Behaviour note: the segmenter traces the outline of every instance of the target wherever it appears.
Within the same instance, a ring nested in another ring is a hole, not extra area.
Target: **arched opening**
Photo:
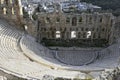
[[[28,30],[28,26],[26,25],[24,25],[25,32],[26,31]]]
[[[66,19],[66,23],[70,23],[70,18],[68,16]]]
[[[102,21],[102,16],[100,19],[100,24]]]
[[[53,30],[51,33],[52,38],[54,39],[55,35],[55,32]]]
[[[72,26],[76,26],[77,24],[77,19],[78,18],[74,17],[72,19]]]
[[[89,20],[90,25],[92,22],[92,17],[90,15]]]
[[[59,23],[60,22],[60,18],[56,18],[56,23]]]
[[[56,31],[56,38],[60,38],[61,36],[60,31]]]
[[[82,17],[80,17],[79,20],[79,22],[82,22]]]
[[[76,31],[71,31],[71,38],[76,38]]]
[[[50,18],[48,17],[47,16],[45,22],[48,23],[50,23]]]
[[[1,4],[4,4],[4,0],[1,0]]]
[[[4,6],[3,10],[3,14],[6,15],[7,14],[7,10]]]
[[[14,8],[12,6],[12,13],[14,16]]]
[[[101,34],[99,32],[98,37],[99,38],[101,38]]]
[[[88,31],[87,34],[87,38],[90,38],[91,36],[91,31]]]

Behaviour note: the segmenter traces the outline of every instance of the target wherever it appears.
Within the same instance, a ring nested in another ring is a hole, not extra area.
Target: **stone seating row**
[[[6,23],[0,23],[0,29],[1,27],[0,34],[0,69],[5,71],[7,73],[20,77],[28,79],[30,78],[31,79],[35,78],[40,79],[45,75],[51,75],[51,74],[56,77],[66,77],[66,78],[70,77],[74,74],[75,75],[79,74],[76,72],[70,73],[72,72],[59,70],[58,71],[50,68],[38,63],[39,62],[36,62],[32,60],[27,57],[26,56],[24,52],[21,51],[23,50],[18,50],[19,46],[18,48],[19,40],[21,39],[22,35],[18,33],[20,32],[16,30],[12,30],[9,26],[10,25],[3,25]],[[33,50],[34,52],[34,49],[32,48],[30,48],[31,50],[26,51],[28,52],[28,53],[32,51]],[[42,52],[43,49],[45,52],[46,48],[45,51],[44,48],[40,48]],[[32,45],[24,45],[26,46],[31,46]],[[24,44],[27,42],[26,39]],[[37,48],[36,46],[32,46],[34,47]],[[25,50],[26,48],[30,49],[28,48],[30,47],[26,47]],[[59,74],[62,73],[62,75]],[[36,45],[35,43],[34,45]],[[55,73],[57,74],[54,74]]]

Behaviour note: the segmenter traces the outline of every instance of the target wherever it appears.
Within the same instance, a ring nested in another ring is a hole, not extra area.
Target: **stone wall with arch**
[[[74,39],[88,40],[87,36],[89,31],[90,33],[89,39],[91,40],[91,41],[95,39],[99,39],[108,41],[108,44],[112,44],[113,43],[114,31],[115,17],[111,14],[113,13],[83,13],[79,14],[71,13],[48,13],[42,14],[44,13],[39,13],[38,16],[39,22],[39,26],[38,26],[39,28],[38,35],[40,35],[39,38],[40,40],[44,38],[49,39],[56,39],[56,31],[60,31],[59,34],[60,32],[59,36],[60,34],[60,39],[69,40],[71,40],[73,37],[71,36],[71,32],[74,31],[75,35],[74,35]]]
[[[3,20],[3,18],[9,21],[9,22],[14,23],[20,25],[24,22],[22,22],[23,17],[22,6],[21,7],[22,3],[21,5],[21,0],[0,0],[0,16]]]

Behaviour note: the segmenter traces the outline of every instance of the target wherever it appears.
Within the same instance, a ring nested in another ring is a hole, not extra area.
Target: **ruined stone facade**
[[[9,21],[10,22],[14,22],[14,24],[17,23],[15,24],[21,25],[23,23],[22,20],[23,12],[22,11],[21,0],[0,0],[0,17],[5,19]]]
[[[39,21],[38,28],[38,38],[39,40],[46,39],[57,40],[55,39],[69,40],[73,39],[80,40],[86,40],[87,43],[89,39],[90,40],[92,40],[90,41],[97,40],[105,40],[109,43],[107,44],[111,44],[113,43],[114,27],[114,16],[110,13],[83,13],[79,14],[71,13],[67,13],[56,12],[52,13],[39,13],[38,16],[39,19],[38,23]]]
[[[19,27],[23,29],[28,33],[33,36],[36,37],[38,42],[42,42],[40,41],[44,39],[53,40],[61,40],[66,41],[73,40],[77,40],[82,43],[85,42],[86,44],[90,43],[94,43],[95,41],[99,43],[99,41],[104,41],[105,43],[112,44],[114,39],[114,28],[115,20],[114,16],[110,13],[100,13],[96,12],[90,13],[70,13],[64,13],[60,10],[56,12],[50,13],[42,12],[37,14],[38,19],[37,22],[35,22],[31,20],[27,20],[23,19],[23,15],[21,3],[21,0],[0,0],[0,14],[1,18],[5,18],[6,19],[14,24],[18,24],[18,28]],[[25,24],[27,27],[26,31],[25,29]]]

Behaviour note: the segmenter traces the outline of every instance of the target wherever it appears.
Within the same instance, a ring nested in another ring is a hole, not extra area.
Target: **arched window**
[[[6,15],[7,14],[7,10],[4,6],[3,10],[3,14]]]
[[[48,17],[47,16],[45,22],[48,23],[50,23],[50,18]]]
[[[76,38],[76,31],[71,31],[71,38]]]
[[[56,23],[59,23],[60,22],[60,18],[56,18]]]
[[[52,38],[56,37],[55,36],[55,32],[53,31],[50,33],[52,34]]]
[[[111,23],[110,23],[112,27],[113,23],[113,19],[111,19]]]
[[[26,25],[24,25],[24,29],[27,31],[28,30],[28,26]]]
[[[89,20],[90,25],[92,22],[92,17],[90,15]]]
[[[85,38],[90,38],[91,36],[91,31],[88,31],[87,33],[87,37]]]
[[[70,18],[68,16],[66,19],[66,23],[70,23]]]
[[[72,26],[76,26],[77,24],[77,19],[78,18],[74,17],[72,19]]]
[[[100,19],[100,22],[102,22],[102,16]]]
[[[4,0],[1,0],[1,4],[4,4]]]
[[[61,36],[60,31],[56,31],[56,38],[60,38]]]
[[[79,22],[82,22],[82,17],[80,17],[79,20]]]
[[[101,34],[99,32],[98,37],[99,38],[101,38]]]

